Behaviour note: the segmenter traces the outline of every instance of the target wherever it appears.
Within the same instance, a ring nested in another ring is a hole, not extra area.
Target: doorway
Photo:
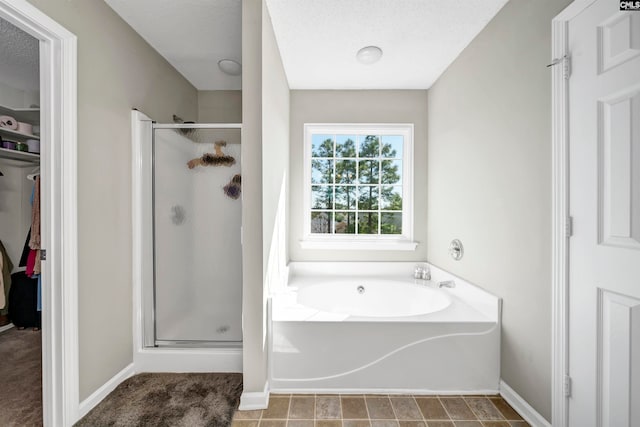
[[[603,0],[575,1],[554,20],[553,48],[556,68],[553,75],[554,101],[554,292],[553,426],[633,426],[640,424],[640,411],[634,403],[640,398],[640,293],[637,288],[640,269],[640,148],[640,14],[620,9],[618,2]]]
[[[42,310],[42,419],[45,426],[71,426],[77,419],[79,401],[78,391],[77,278],[77,233],[76,98],[76,37],[25,0],[0,0],[0,18],[6,21],[38,40],[39,48],[40,94],[39,99],[40,111],[41,241],[42,257],[41,270]]]
[[[40,112],[39,45],[38,40],[0,17],[0,33],[4,47],[0,52],[0,263],[2,270],[0,285],[0,390],[0,411],[3,415],[2,422],[7,425],[18,425],[24,423],[36,425],[42,424],[42,337],[41,331],[42,295],[40,204]]]

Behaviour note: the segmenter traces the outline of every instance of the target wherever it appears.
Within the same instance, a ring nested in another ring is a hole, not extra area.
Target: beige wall
[[[282,180],[288,167],[289,89],[265,0],[249,0],[243,2],[243,131],[242,148],[243,170],[243,332],[244,347],[243,356],[244,393],[263,392],[267,379],[267,322],[265,282],[272,238],[276,227],[276,218],[282,213],[278,211],[282,186]]]
[[[79,338],[80,400],[84,399],[132,361],[131,197],[130,110],[135,106],[156,121],[171,121],[172,113],[185,117],[197,117],[197,91],[188,82],[102,1],[58,0],[29,0],[36,6],[78,37],[78,180],[79,286]]]
[[[265,327],[265,319],[266,313],[263,294],[263,262],[262,189],[262,11],[262,0],[243,0],[242,5],[242,23],[243,27],[242,48],[243,80],[242,103],[243,120],[242,143],[242,186],[243,216],[242,220],[243,234],[243,342],[243,393],[262,392],[267,378],[267,355]]]
[[[501,378],[548,420],[551,413],[551,181],[551,129],[550,72],[545,66],[550,60],[551,20],[570,0],[511,0],[464,51],[429,91],[428,224],[427,242],[430,262],[481,286],[504,299]],[[447,253],[449,241],[460,238],[466,248],[462,261],[453,261]]]
[[[198,91],[198,113],[197,122],[202,123],[242,123],[242,90],[210,90],[208,91]]]
[[[427,256],[426,234],[427,196],[426,188],[427,182],[426,160],[427,156],[427,90],[292,90],[291,95],[291,105],[290,136],[291,140],[290,163],[290,206],[289,247],[291,261],[399,261],[426,260]],[[302,238],[304,213],[302,208],[303,196],[303,127],[304,123],[414,123],[414,231],[414,240],[420,242],[415,251],[334,251],[301,249],[299,242]]]

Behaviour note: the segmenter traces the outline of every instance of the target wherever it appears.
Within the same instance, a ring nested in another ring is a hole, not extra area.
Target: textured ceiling
[[[229,76],[218,70],[217,61],[226,58],[241,62],[241,0],[105,0],[109,5],[141,36],[199,90],[241,89],[241,76]]]
[[[266,0],[291,89],[428,89],[500,9],[508,0],[281,0]],[[356,61],[355,54],[361,47],[378,45],[384,52],[380,61],[371,65],[363,65]]]
[[[470,42],[508,1],[506,0],[266,0],[291,89],[428,89]],[[241,62],[241,0],[105,0],[110,6],[199,90],[241,89],[241,77],[224,75],[216,65],[223,57]],[[356,61],[355,54],[361,47],[377,44],[384,52],[382,59],[373,65],[363,65]]]
[[[0,82],[17,89],[33,91],[39,89],[39,41],[10,23],[0,18]]]

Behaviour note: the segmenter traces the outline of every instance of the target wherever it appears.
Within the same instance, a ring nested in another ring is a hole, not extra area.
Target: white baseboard
[[[1,333],[14,327],[15,326],[11,323],[8,324],[0,327],[0,333]]]
[[[266,382],[263,392],[242,392],[239,408],[239,410],[246,410],[267,409],[269,401],[269,382]]]
[[[500,395],[533,427],[551,427],[551,424],[542,416],[518,394],[502,380],[500,382]]]
[[[120,384],[135,373],[133,362],[126,367],[115,375],[87,398],[80,403],[79,408],[79,420],[83,417],[100,402]]]
[[[351,389],[347,388],[289,388],[283,387],[281,388],[275,387],[270,389],[270,394],[351,394],[360,395],[364,394],[399,395],[421,395],[425,396],[442,395],[498,395],[499,391],[495,389],[454,390],[409,389],[372,388],[355,388]]]

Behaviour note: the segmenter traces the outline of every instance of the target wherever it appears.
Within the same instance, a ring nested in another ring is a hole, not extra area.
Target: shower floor
[[[185,342],[242,342],[241,315],[232,315],[224,313],[204,313],[196,311],[192,311],[183,314],[180,318],[173,318],[171,322],[158,322],[157,332],[157,344],[167,343],[166,344]]]

